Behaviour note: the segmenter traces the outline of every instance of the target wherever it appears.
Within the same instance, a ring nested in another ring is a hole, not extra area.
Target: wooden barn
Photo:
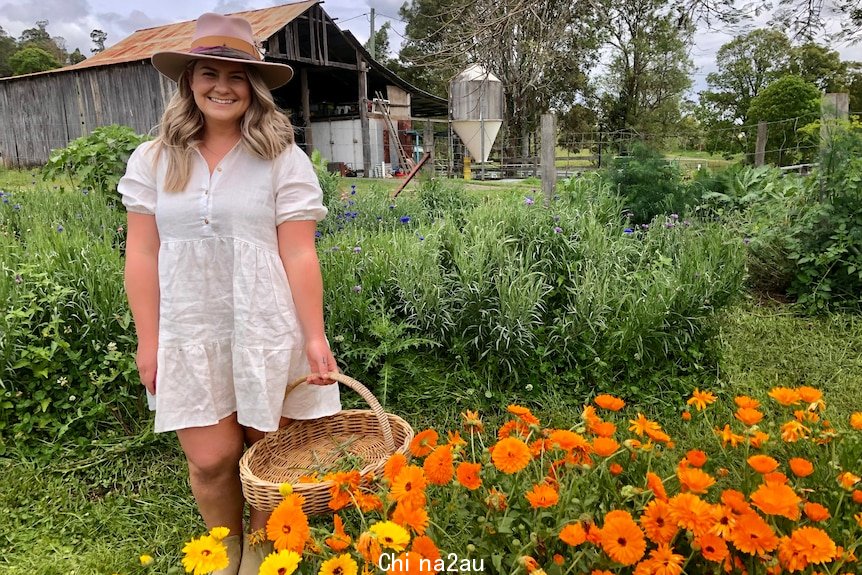
[[[287,112],[297,129],[297,140],[309,153],[314,149],[343,170],[370,176],[400,166],[399,156],[413,156],[419,135],[411,126],[414,118],[448,117],[447,101],[414,87],[374,60],[352,33],[341,30],[316,0],[309,0],[235,14],[249,20],[267,61],[286,62],[296,70],[294,80],[273,92],[277,103]],[[194,20],[137,31],[104,51],[76,65],[41,73],[0,79],[0,162],[8,166],[31,166],[45,164],[51,149],[59,148],[99,126],[115,124],[127,125],[140,133],[154,133],[165,105],[176,88],[173,82],[161,76],[149,63],[153,53],[164,50],[187,50],[194,30]],[[392,132],[397,132],[401,146],[393,146]]]

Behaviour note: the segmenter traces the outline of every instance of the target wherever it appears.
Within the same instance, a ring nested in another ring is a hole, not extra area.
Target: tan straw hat
[[[206,13],[197,18],[196,25],[189,52],[180,52],[168,51],[155,53],[152,57],[152,64],[160,73],[173,80],[178,81],[189,62],[198,59],[236,61],[255,67],[269,88],[274,89],[287,83],[293,76],[293,69],[288,65],[263,61],[260,53],[255,44],[251,24],[241,17],[226,16],[213,13]]]

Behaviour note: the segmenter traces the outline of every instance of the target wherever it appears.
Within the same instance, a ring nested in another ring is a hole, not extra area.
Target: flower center
[[[211,551],[207,549],[205,549],[202,551],[202,555],[207,556],[211,554]]]
[[[625,538],[621,537],[619,539],[618,537],[617,543],[621,546],[626,546],[627,544],[627,542]]]
[[[290,534],[291,530],[291,528],[289,525],[285,524],[282,527],[282,529],[283,533],[288,534]]]

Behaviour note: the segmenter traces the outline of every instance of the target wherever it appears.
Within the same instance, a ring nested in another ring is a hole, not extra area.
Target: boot
[[[260,567],[266,557],[274,551],[273,543],[267,540],[253,544],[249,544],[248,537],[243,538],[242,560],[238,575],[259,575]]]
[[[222,543],[226,546],[229,563],[227,567],[213,572],[212,575],[237,575],[241,562],[242,548],[240,535],[234,535],[223,538]]]

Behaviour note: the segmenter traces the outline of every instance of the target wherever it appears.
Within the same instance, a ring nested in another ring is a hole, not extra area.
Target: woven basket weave
[[[373,394],[358,381],[342,374],[333,372],[327,376],[345,385],[360,395],[372,409],[366,410],[343,410],[334,415],[312,420],[292,420],[284,427],[267,435],[249,448],[240,460],[240,474],[244,496],[251,506],[261,511],[270,512],[283,500],[278,487],[283,483],[290,483],[294,492],[305,496],[304,512],[308,515],[333,512],[329,507],[331,481],[308,483],[295,482],[298,478],[322,467],[338,470],[336,463],[347,453],[363,460],[360,472],[363,477],[379,475],[389,457],[397,451],[406,454],[414,433],[408,422],[399,417],[385,412]],[[285,395],[306,381],[304,377],[288,385]]]

